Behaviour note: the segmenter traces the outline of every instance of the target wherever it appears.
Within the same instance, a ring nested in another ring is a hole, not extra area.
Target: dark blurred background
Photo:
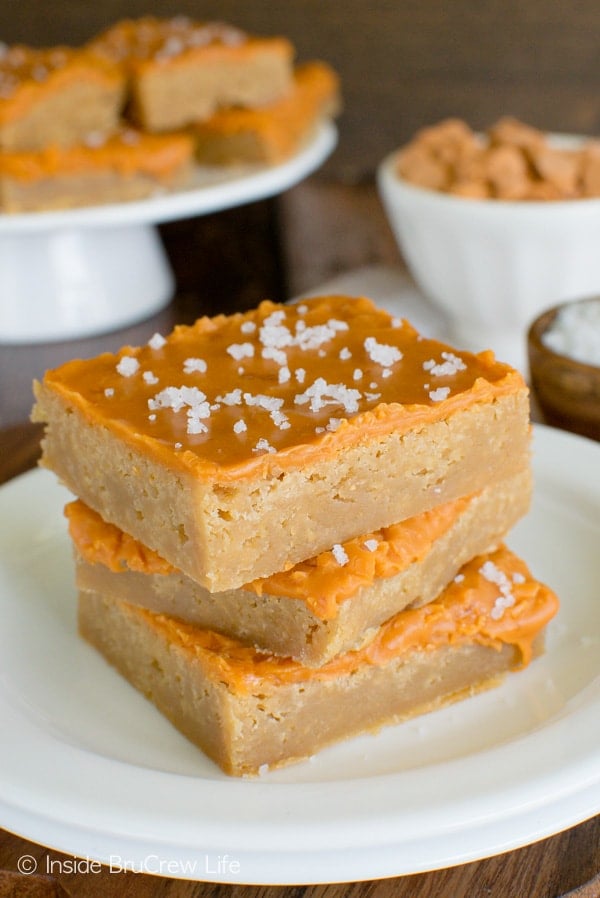
[[[323,171],[347,181],[360,180],[372,173],[380,157],[409,138],[417,128],[449,115],[458,115],[477,128],[485,127],[502,114],[512,114],[544,129],[595,134],[600,132],[600,3],[596,0],[367,0],[287,0],[277,3],[270,0],[201,2],[192,0],[0,0],[1,39],[8,43],[21,42],[42,45],[62,43],[79,44],[119,18],[153,13],[164,16],[182,13],[201,19],[222,19],[259,34],[285,33],[295,42],[299,59],[323,57],[337,68],[343,79],[345,104],[339,149]]]

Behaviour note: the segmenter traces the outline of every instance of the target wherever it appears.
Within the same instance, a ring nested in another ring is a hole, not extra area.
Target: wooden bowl
[[[543,342],[543,335],[551,325],[564,304],[560,304],[546,311],[535,320],[529,329],[527,342],[531,382],[532,389],[547,423],[600,441],[600,366],[582,362],[556,352]],[[587,301],[599,302],[598,297]]]

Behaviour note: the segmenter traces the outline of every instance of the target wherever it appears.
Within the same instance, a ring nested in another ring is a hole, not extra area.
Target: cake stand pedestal
[[[22,344],[43,343],[93,336],[122,328],[150,317],[171,302],[175,287],[173,274],[157,230],[159,223],[203,215],[273,196],[299,183],[322,164],[336,146],[337,132],[334,125],[326,121],[297,155],[276,167],[242,166],[224,169],[197,166],[192,187],[184,191],[156,196],[142,201],[69,210],[0,216],[0,344]]]

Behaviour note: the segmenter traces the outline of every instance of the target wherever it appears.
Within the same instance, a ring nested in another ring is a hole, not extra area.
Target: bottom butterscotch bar
[[[404,610],[378,629],[374,639],[360,649],[337,656],[322,667],[309,669],[294,660],[261,654],[231,638],[91,592],[80,592],[79,617],[81,634],[188,737],[229,774],[244,775],[307,758],[331,743],[441,707],[493,685],[502,674],[525,665],[541,650],[544,628],[559,606],[554,592],[534,579],[523,562],[503,546],[493,554],[478,556],[466,565],[435,601],[417,609]]]

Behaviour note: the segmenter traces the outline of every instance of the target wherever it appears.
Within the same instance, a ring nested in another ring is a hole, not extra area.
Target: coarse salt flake
[[[353,372],[353,380],[356,381],[362,379],[363,375],[363,371],[359,368],[355,368]]]
[[[161,334],[157,332],[152,336],[148,342],[148,345],[154,350],[158,350],[162,348],[165,344],[166,340]]]
[[[489,616],[494,620],[498,620],[502,618],[506,609],[512,607],[515,603],[515,598],[512,592],[512,585],[506,573],[499,568],[493,561],[489,560],[482,565],[478,572],[489,582],[498,587],[500,594],[496,600]]]
[[[256,332],[257,326],[255,322],[248,320],[249,321],[244,321],[241,325],[240,329],[242,333],[246,334],[250,334]]]
[[[288,367],[284,365],[279,369],[278,374],[278,383],[281,385],[288,383],[291,377],[291,373]]]
[[[119,374],[125,377],[129,377],[135,374],[138,370],[140,366],[139,362],[135,357],[129,356],[123,356],[116,365],[116,369]]]
[[[450,393],[450,388],[446,386],[444,387],[440,387],[434,390],[429,391],[429,398],[434,402],[438,402],[443,401],[447,398]]]
[[[379,542],[375,539],[367,539],[363,544],[363,546],[367,551],[372,552],[376,551]]]
[[[349,388],[342,384],[329,384],[322,378],[317,378],[314,382],[304,393],[295,395],[294,403],[298,405],[310,404],[311,412],[318,412],[328,405],[335,404],[342,405],[347,414],[357,413],[358,409],[358,403],[362,394],[357,390]]]
[[[245,358],[252,358],[254,355],[254,345],[248,341],[244,343],[235,343],[228,346],[226,350],[228,354],[232,356],[237,362]]]
[[[352,357],[352,353],[348,347],[344,347],[339,351],[339,356],[340,360],[344,361],[349,359]]]
[[[256,444],[252,451],[255,452],[266,452],[272,454],[276,452],[276,449],[264,438],[260,438]]]
[[[144,371],[142,376],[145,383],[149,385],[155,385],[159,380],[157,376],[151,371]]]
[[[183,386],[179,388],[173,387],[168,387],[158,393],[152,398],[148,400],[148,406],[152,411],[161,408],[169,408],[176,412],[180,411],[183,407],[197,408],[205,404],[208,406],[206,402],[206,396],[202,391],[195,387]]]
[[[442,351],[441,356],[444,361],[437,363],[433,358],[423,362],[423,369],[435,376],[453,376],[459,371],[466,370],[466,365],[462,359],[453,353],[448,351]]]
[[[388,368],[396,362],[400,361],[404,355],[397,347],[380,343],[373,337],[367,337],[363,344],[369,358],[374,362]]]
[[[109,387],[104,389],[104,394],[106,398],[112,398],[114,395],[114,388]]]
[[[335,544],[332,548],[332,553],[338,565],[343,566],[349,562],[349,558],[345,549],[341,544]]]
[[[247,427],[246,422],[242,419],[238,419],[233,425],[233,431],[237,434],[239,434],[247,431]]]
[[[241,405],[242,403],[242,392],[241,388],[235,388],[235,389],[225,394],[225,395],[216,397],[216,401],[228,406]]]
[[[184,360],[183,367],[184,373],[189,374],[195,372],[202,373],[206,373],[207,369],[207,364],[204,359],[191,357]]]

